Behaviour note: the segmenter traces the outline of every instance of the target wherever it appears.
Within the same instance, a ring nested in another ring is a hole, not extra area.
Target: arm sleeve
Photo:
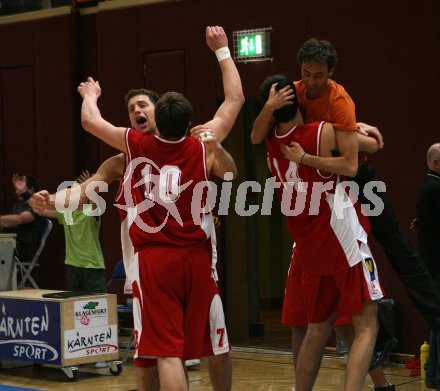
[[[352,99],[347,95],[349,94],[345,94],[337,97],[333,102],[331,109],[331,113],[332,123],[335,129],[346,131],[353,131],[357,130],[356,118],[355,111],[355,105]]]

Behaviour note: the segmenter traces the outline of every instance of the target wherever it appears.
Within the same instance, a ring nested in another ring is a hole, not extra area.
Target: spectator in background
[[[99,238],[101,221],[100,213],[93,213],[99,206],[91,202],[83,207],[73,210],[66,210],[62,211],[52,210],[39,211],[40,215],[49,218],[56,218],[64,229],[66,251],[65,262],[67,270],[66,275],[67,285],[67,289],[73,291],[106,292],[106,285],[107,281],[104,260]],[[74,186],[85,181],[91,177],[90,173],[86,170],[81,173],[74,183]],[[30,203],[32,206],[32,199]]]
[[[432,144],[427,153],[427,163],[429,170],[427,175],[421,187],[418,197],[416,207],[416,217],[417,249],[421,257],[425,263],[434,281],[437,290],[440,294],[440,252],[438,246],[438,242],[440,238],[440,143]],[[428,361],[426,369],[426,387],[440,390],[440,331],[431,330],[430,341],[430,349]]]
[[[12,181],[18,201],[13,204],[11,214],[5,215],[0,215],[0,230],[3,232],[16,233],[16,255],[21,260],[25,260],[29,258],[31,249],[38,240],[42,229],[43,219],[37,214],[33,210],[26,202],[33,194],[39,190],[39,186],[35,178],[31,176],[25,175],[13,174]]]

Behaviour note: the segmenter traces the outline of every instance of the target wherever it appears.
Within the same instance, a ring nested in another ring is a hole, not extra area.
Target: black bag
[[[369,370],[376,368],[377,366],[386,364],[389,360],[389,355],[396,346],[398,341],[395,337],[395,304],[393,299],[380,299],[378,302],[378,319],[379,327],[378,334]]]

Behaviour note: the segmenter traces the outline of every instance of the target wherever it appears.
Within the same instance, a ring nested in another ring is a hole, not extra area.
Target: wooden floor
[[[265,325],[271,325],[265,328],[265,336],[250,339],[234,343],[231,356],[233,361],[233,390],[241,391],[250,390],[260,391],[267,390],[274,391],[281,390],[290,391],[294,383],[294,377],[290,350],[290,330],[279,323],[279,311],[270,311],[265,313]],[[3,367],[0,371],[0,385],[7,385],[19,387],[25,387],[39,390],[86,391],[114,390],[123,391],[136,390],[135,369],[131,362],[124,364],[122,373],[118,376],[111,375],[108,369],[97,369],[91,364],[80,366],[77,381],[69,381],[62,371],[58,368],[28,365],[20,368],[5,368],[6,364],[12,364],[3,362]],[[324,358],[314,390],[338,391],[343,389],[345,370],[343,358],[336,355],[334,351],[329,350]],[[393,364],[384,368],[390,382],[397,385],[398,391],[415,391],[425,390],[420,377],[409,377],[409,370],[400,364]],[[210,386],[206,360],[202,360],[201,365],[189,369],[190,390],[211,390]],[[363,391],[372,390],[371,381],[367,377]]]
[[[43,366],[39,367],[29,366],[20,368],[0,370],[0,384],[31,388],[40,390],[85,391],[115,390],[122,391],[136,390],[135,369],[132,363],[128,363],[123,366],[123,372],[118,376],[112,376],[107,369],[95,369],[92,364],[81,366],[77,381],[70,382],[60,369]],[[290,353],[279,351],[272,351],[264,349],[257,350],[253,348],[234,348],[232,353],[233,367],[233,390],[241,391],[250,390],[290,391],[294,382]],[[344,373],[344,359],[326,356],[323,361],[314,390],[338,391],[343,389]],[[399,365],[393,365],[386,368],[386,372],[391,382],[397,385],[399,391],[416,391],[425,390],[419,378],[409,377],[408,370]],[[190,390],[210,390],[206,359],[200,365],[189,370]],[[364,390],[371,390],[371,382],[368,377],[365,383]]]

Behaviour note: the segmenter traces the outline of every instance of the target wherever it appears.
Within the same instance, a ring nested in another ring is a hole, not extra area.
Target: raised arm
[[[99,82],[90,77],[88,77],[87,81],[80,83],[77,89],[83,99],[81,111],[81,122],[84,129],[102,140],[109,145],[125,153],[126,153],[125,132],[126,128],[114,126],[103,118],[97,104],[98,99],[101,94],[101,89]]]
[[[62,200],[65,209],[68,209],[74,199],[79,199],[78,207],[79,207],[90,202],[90,192],[86,191],[88,187],[94,192],[99,192],[98,184],[104,181],[107,185],[122,178],[124,173],[125,165],[125,158],[124,154],[119,154],[109,158],[101,164],[96,173],[88,179],[84,181],[77,186],[59,191],[53,194],[50,194],[45,190],[35,193],[29,201],[29,204],[38,214],[45,210],[56,210],[56,199]]]
[[[276,92],[276,88],[277,82],[271,86],[268,99],[259,114],[254,121],[252,131],[250,137],[252,143],[257,144],[262,143],[269,132],[275,126],[276,122],[273,116],[274,111],[292,103],[292,99],[294,95],[293,89],[288,85]]]
[[[218,26],[208,26],[206,29],[206,42],[210,49],[216,53],[222,73],[223,86],[225,99],[215,114],[212,120],[208,121],[206,124],[194,127],[191,131],[192,135],[196,136],[201,132],[203,128],[210,128],[215,132],[218,141],[221,142],[228,136],[235,122],[244,102],[244,98],[240,76],[228,48],[228,39],[222,27]]]
[[[26,210],[18,214],[0,215],[0,227],[3,228],[11,227],[29,223],[34,222],[35,218],[34,214],[30,210]],[[30,197],[34,190],[28,188],[25,176],[15,173],[12,177],[12,183],[16,193],[21,199],[26,200]]]

